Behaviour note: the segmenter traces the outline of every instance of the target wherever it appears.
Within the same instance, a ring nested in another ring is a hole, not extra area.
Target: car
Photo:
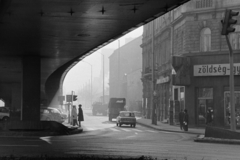
[[[47,108],[41,108],[40,111],[40,120],[43,121],[57,121],[55,122],[63,123],[65,121],[64,117],[63,117],[58,109],[49,107],[45,107]]]
[[[10,112],[8,108],[4,107],[0,107],[0,120],[4,121],[8,121],[10,117]]]
[[[117,116],[116,121],[116,125],[120,127],[124,124],[126,125],[130,125],[131,127],[135,127],[136,125],[136,118],[134,112],[130,111],[120,111],[119,114],[119,116]]]
[[[66,120],[68,119],[68,115],[61,110],[60,108],[56,108],[61,114],[65,121]]]

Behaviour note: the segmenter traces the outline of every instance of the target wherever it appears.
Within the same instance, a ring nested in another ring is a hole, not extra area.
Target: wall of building
[[[136,110],[141,111],[142,91],[141,79],[142,65],[141,66],[142,58],[142,50],[140,46],[142,43],[142,36],[140,36],[121,47],[115,50],[111,56],[109,57],[110,65],[110,74],[109,78],[110,94],[110,98],[116,97],[119,98],[126,98],[126,104],[128,109],[131,110]]]
[[[221,35],[222,26],[221,21],[224,16],[225,7],[229,7],[236,11],[240,11],[240,1],[232,0],[228,1],[220,0],[192,0],[165,15],[154,20],[154,28],[151,23],[144,25],[143,42],[142,46],[143,52],[143,72],[142,77],[143,81],[143,99],[147,98],[148,110],[151,110],[152,93],[153,93],[151,77],[152,72],[147,69],[152,69],[152,48],[153,46],[156,61],[154,61],[155,65],[158,64],[155,80],[170,76],[170,81],[156,85],[159,99],[163,99],[167,95],[163,95],[161,90],[169,91],[167,101],[159,100],[158,105],[160,112],[158,115],[158,120],[162,120],[167,117],[170,122],[170,116],[174,117],[171,123],[175,123],[174,116],[176,121],[177,116],[171,114],[171,108],[173,108],[173,113],[177,114],[174,110],[175,106],[174,93],[174,89],[184,88],[184,100],[180,103],[184,105],[183,108],[189,109],[190,125],[198,125],[198,116],[199,112],[197,106],[197,94],[198,88],[207,87],[213,87],[213,97],[215,121],[213,125],[220,126],[225,126],[225,121],[223,105],[224,92],[229,85],[229,78],[222,76],[215,76],[195,77],[192,75],[194,65],[201,64],[222,64],[229,63],[227,54],[228,48],[225,37]],[[172,67],[172,57],[174,56],[189,57],[190,65],[180,65],[180,70],[176,72]],[[202,32],[204,28],[209,28],[211,32],[210,37],[210,49],[203,49]],[[240,59],[235,58],[235,63],[240,62]],[[240,16],[236,17],[240,25]],[[180,78],[177,84],[176,82],[176,77]],[[161,108],[166,108],[167,112],[163,111]],[[235,86],[239,86],[238,82],[236,82]],[[236,43],[236,41],[231,41],[231,43]],[[183,83],[183,79],[188,81]],[[163,41],[165,45],[161,45]],[[147,117],[151,119],[151,115]]]

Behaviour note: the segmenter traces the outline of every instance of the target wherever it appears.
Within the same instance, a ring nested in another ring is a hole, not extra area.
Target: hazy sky
[[[94,80],[94,77],[98,77],[100,75],[101,67],[101,57],[102,49],[101,49],[86,57],[83,61],[85,62],[80,62],[69,71],[64,81],[63,88],[64,89],[63,94],[71,94],[71,91],[75,91],[79,89],[85,84],[90,82],[91,76],[91,65],[92,67],[92,76]],[[124,45],[127,38],[136,38],[142,35],[143,29],[143,27],[139,27],[139,28],[135,30],[120,38],[120,46]],[[118,47],[118,40],[117,40],[113,42],[102,48],[106,48],[117,49]]]

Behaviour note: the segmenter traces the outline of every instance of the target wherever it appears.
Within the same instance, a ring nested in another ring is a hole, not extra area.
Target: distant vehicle
[[[4,121],[8,121],[10,117],[10,112],[8,108],[4,107],[0,107],[0,120]]]
[[[41,116],[40,114],[40,120],[43,121],[55,121],[61,123],[63,123],[65,121],[59,110],[55,108],[48,107],[46,108],[41,108],[40,111]]]
[[[113,118],[117,118],[118,114],[119,116],[120,111],[124,111],[125,109],[126,99],[124,98],[110,98],[108,106],[108,111],[109,121],[112,121]]]
[[[94,104],[93,102],[92,109],[92,115],[94,115],[94,116],[98,114],[99,113],[105,116],[107,115],[107,108],[108,110],[107,104],[103,104],[100,102],[95,102]]]
[[[134,112],[130,111],[120,111],[119,115],[116,120],[116,125],[121,127],[122,124],[129,125],[132,127],[135,127],[136,125],[136,118]]]

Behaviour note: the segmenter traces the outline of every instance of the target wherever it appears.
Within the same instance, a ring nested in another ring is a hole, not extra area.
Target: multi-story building
[[[221,21],[224,17],[224,13],[226,8],[236,11],[240,11],[240,1],[236,0],[193,0],[156,19],[152,22],[144,26],[142,50],[143,48],[143,71],[142,75],[143,89],[143,103],[148,118],[152,118],[152,104],[156,103],[157,116],[158,120],[168,119],[170,124],[178,123],[178,114],[181,109],[187,109],[189,114],[190,122],[188,124],[198,126],[205,125],[206,119],[206,110],[210,108],[214,111],[214,118],[213,125],[218,126],[225,127],[229,126],[229,117],[230,113],[229,98],[229,52],[225,37],[221,35],[222,26]],[[240,17],[237,16],[238,23],[235,27],[236,31],[229,36],[231,44],[234,49],[235,77],[235,97],[236,120],[240,115],[240,56],[239,52],[240,46]],[[155,78],[153,82],[151,79],[152,73],[152,67],[156,68],[154,72]],[[152,100],[154,89],[156,94],[155,102]]]
[[[126,106],[128,110],[141,111],[142,101],[142,85],[141,80],[142,64],[141,66],[142,58],[142,49],[140,46],[142,43],[142,36],[139,37],[122,46],[115,50],[111,56],[109,57],[109,61],[110,65],[109,66],[110,70],[109,79],[109,94],[110,98],[126,98]]]

